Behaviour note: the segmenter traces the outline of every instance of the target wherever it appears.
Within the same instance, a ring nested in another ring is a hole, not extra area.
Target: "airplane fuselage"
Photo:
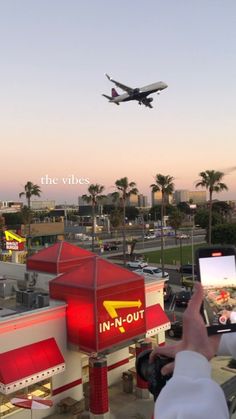
[[[133,93],[125,93],[117,96],[111,99],[110,101],[116,103],[133,100],[138,100],[142,99],[146,97],[150,94],[160,91],[168,87],[166,83],[162,82],[158,82],[147,85],[141,88],[134,89]]]

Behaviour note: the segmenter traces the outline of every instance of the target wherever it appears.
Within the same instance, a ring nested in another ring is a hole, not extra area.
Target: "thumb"
[[[171,362],[165,365],[161,370],[161,374],[165,376],[165,375],[169,375],[173,373],[175,363],[173,362],[175,361]]]

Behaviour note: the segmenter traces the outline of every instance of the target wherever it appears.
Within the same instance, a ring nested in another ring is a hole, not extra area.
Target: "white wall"
[[[43,309],[44,315],[39,316],[40,310],[35,310],[24,315],[8,318],[0,319],[0,344],[1,352],[5,352],[43,340],[54,337],[64,357],[66,366],[65,372],[59,374],[52,377],[52,387],[54,390],[80,379],[82,374],[81,367],[81,356],[79,353],[70,351],[67,348],[66,323],[65,312],[66,306],[65,304],[56,310],[52,310]],[[46,412],[48,416],[54,410],[58,401],[63,398],[69,395],[79,401],[83,396],[82,385],[80,385],[61,393],[53,397],[54,407]],[[14,414],[14,418],[19,419],[26,419],[25,411]],[[37,412],[37,417],[34,413],[34,416],[40,419],[46,416],[44,411],[43,413]]]

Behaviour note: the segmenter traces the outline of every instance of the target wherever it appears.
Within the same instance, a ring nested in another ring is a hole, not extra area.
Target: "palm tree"
[[[201,178],[200,180],[196,182],[196,187],[201,187],[205,188],[209,190],[209,219],[208,236],[208,240],[209,246],[211,243],[212,221],[212,198],[213,192],[220,192],[224,190],[228,190],[228,188],[225,183],[221,182],[224,176],[224,173],[220,171],[211,170],[207,170],[199,173],[199,175]]]
[[[27,233],[28,239],[27,243],[28,247],[28,250],[30,250],[31,244],[31,223],[33,216],[31,210],[31,198],[32,196],[36,196],[40,197],[41,193],[41,189],[38,185],[34,184],[30,181],[28,181],[24,187],[24,191],[19,193],[19,197],[25,196],[27,201],[27,205],[28,206],[23,209],[22,208],[23,214],[23,216],[25,220],[24,223],[29,225],[28,226],[28,235]]]
[[[88,188],[89,195],[82,195],[82,199],[87,203],[91,203],[92,207],[92,251],[94,252],[95,231],[95,221],[96,219],[95,208],[98,202],[102,201],[105,197],[105,195],[102,195],[103,189],[104,191],[104,186],[97,184],[91,184]]]
[[[32,196],[36,196],[40,197],[41,191],[40,187],[38,185],[31,183],[33,182],[28,181],[24,187],[24,191],[20,193],[19,194],[20,199],[24,194],[27,200],[27,204],[29,209],[31,208],[31,198]]]
[[[129,182],[127,177],[124,177],[115,181],[115,188],[116,186],[118,192],[114,192],[113,195],[114,199],[117,199],[118,196],[119,198],[122,209],[123,214],[122,225],[123,247],[123,261],[125,266],[126,264],[126,207],[127,199],[131,194],[137,195],[138,191],[136,187],[136,183],[134,182]]]
[[[162,274],[164,278],[164,238],[163,231],[164,221],[165,201],[166,197],[167,197],[173,193],[174,189],[173,177],[168,175],[157,174],[155,178],[155,184],[151,184],[150,187],[152,188],[152,192],[155,192],[160,191],[161,193],[161,258]]]

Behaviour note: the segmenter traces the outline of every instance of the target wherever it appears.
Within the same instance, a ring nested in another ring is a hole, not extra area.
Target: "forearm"
[[[209,419],[210,417],[216,419],[229,419],[228,410],[224,394],[220,386],[211,379],[211,368],[209,363],[205,357],[196,352],[190,351],[183,351],[176,354],[175,367],[173,376],[162,390],[155,404],[155,419],[190,419]]]

